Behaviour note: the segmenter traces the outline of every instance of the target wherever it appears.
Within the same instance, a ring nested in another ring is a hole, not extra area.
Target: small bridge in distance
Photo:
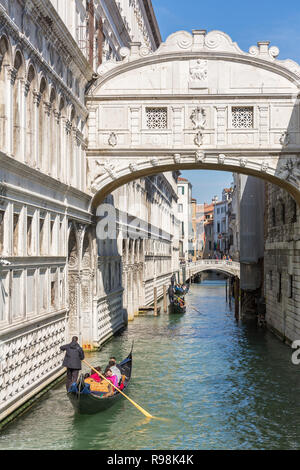
[[[212,259],[203,259],[188,263],[180,267],[183,271],[183,277],[187,280],[192,276],[204,271],[212,270],[240,278],[240,263],[235,261],[224,260]]]

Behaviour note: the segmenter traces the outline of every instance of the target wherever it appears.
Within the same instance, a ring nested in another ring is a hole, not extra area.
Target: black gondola
[[[67,394],[76,412],[83,414],[94,414],[105,410],[109,408],[116,403],[119,399],[123,397],[122,394],[116,391],[114,394],[107,397],[101,397],[95,392],[86,393],[70,391]],[[118,366],[121,370],[122,375],[126,376],[122,392],[125,392],[129,384],[131,376],[132,368],[132,349],[130,353]],[[77,383],[77,390],[83,390],[83,376],[81,376]]]
[[[184,305],[181,306],[179,303],[172,302],[174,303],[169,304],[169,314],[184,314],[186,311],[186,306]]]

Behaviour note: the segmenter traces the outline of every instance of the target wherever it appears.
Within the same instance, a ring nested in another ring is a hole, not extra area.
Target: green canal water
[[[190,294],[186,298],[188,307],[185,315],[172,316],[163,313],[157,318],[150,315],[137,318],[129,325],[127,330],[105,345],[102,351],[88,355],[92,365],[105,365],[109,356],[114,355],[120,360],[127,355],[134,338],[134,357],[133,378],[127,393],[135,401],[153,415],[167,420],[148,420],[124,398],[112,408],[96,416],[77,416],[66,396],[64,384],[48,392],[44,399],[32,407],[30,411],[0,433],[0,449],[55,449],[156,450],[169,449],[180,450],[209,449],[300,449],[300,366],[293,365],[291,361],[292,350],[267,331],[259,329],[251,322],[237,323],[225,302],[225,288],[222,282],[208,282],[192,285]]]

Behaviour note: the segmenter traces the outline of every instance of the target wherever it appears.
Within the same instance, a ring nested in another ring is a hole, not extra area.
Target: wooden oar
[[[128,400],[140,411],[148,418],[156,418],[153,416],[136,403],[124,393],[117,387],[116,386],[112,384],[112,382],[107,379],[92,366],[85,360],[81,361],[83,362],[91,369],[98,374],[101,378],[105,380],[111,385]]]

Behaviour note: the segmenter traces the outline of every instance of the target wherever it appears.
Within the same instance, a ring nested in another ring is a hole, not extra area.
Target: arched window
[[[21,102],[22,104],[21,95],[21,84],[20,79],[22,78],[23,66],[23,59],[20,51],[17,51],[15,56],[14,63],[14,75],[15,77],[13,83],[13,137],[13,154],[16,158],[20,158],[21,146],[20,147],[21,131]]]
[[[75,184],[75,177],[76,157],[74,140],[74,136],[73,134],[75,126],[75,110],[74,105],[71,110],[70,117],[70,129],[68,141],[69,155],[69,180],[70,184]]]
[[[38,108],[38,151],[39,155],[38,156],[38,160],[39,164],[38,165],[40,169],[46,171],[48,166],[47,163],[47,156],[48,134],[48,129],[45,112],[44,111],[44,103],[46,96],[47,83],[43,76],[40,83],[39,91]]]
[[[10,65],[9,56],[9,44],[7,39],[4,35],[0,40],[0,148],[5,151],[7,147],[7,143],[6,139],[8,119],[7,112],[7,83],[8,79],[6,71],[6,66]]]
[[[26,127],[25,125],[26,131],[26,163],[34,162],[34,145],[35,127],[35,123],[34,102],[33,91],[35,87],[36,75],[33,65],[30,65],[28,70],[26,84]]]
[[[56,111],[56,93],[54,88],[52,88],[50,94],[50,119],[49,142],[49,151],[50,171],[53,177],[57,177],[57,143],[59,130],[56,119],[55,115]]]
[[[63,123],[64,123],[65,113],[65,103],[63,98],[60,98],[59,102],[58,113],[57,125],[58,125],[57,148],[57,172],[58,178],[59,178],[63,181],[65,181],[65,169],[63,164],[64,160],[64,137],[65,133]]]

